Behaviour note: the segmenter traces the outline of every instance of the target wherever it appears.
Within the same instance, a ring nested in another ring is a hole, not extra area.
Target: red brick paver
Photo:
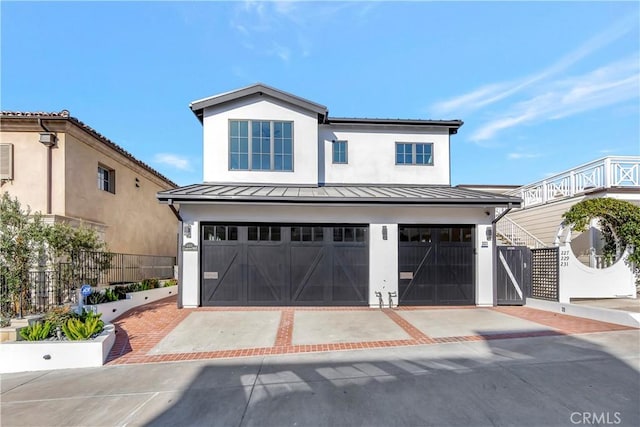
[[[576,334],[598,332],[603,332],[636,329],[631,327],[588,319],[562,314],[556,313],[524,307],[512,306],[502,306],[500,307],[494,307],[493,310],[526,320],[554,328],[564,334]]]
[[[178,297],[174,296],[130,310],[114,321],[116,328],[116,341],[108,356],[107,364],[148,363],[187,360],[195,360],[330,351],[368,349],[441,343],[467,342],[494,339],[517,338],[625,330],[634,328],[522,307],[493,307],[496,311],[550,327],[555,330],[506,333],[483,336],[477,335],[430,338],[392,309],[384,309],[383,312],[409,335],[411,339],[301,345],[292,345],[292,337],[296,311],[354,311],[373,310],[367,307],[208,307],[178,309],[176,305]],[[149,355],[149,351],[190,314],[200,311],[281,311],[281,318],[273,347],[265,347],[203,352]],[[415,310],[465,308],[472,309],[476,307],[401,307],[400,310]]]

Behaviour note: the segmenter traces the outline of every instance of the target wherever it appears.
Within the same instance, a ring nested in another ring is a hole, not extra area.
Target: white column
[[[200,305],[200,270],[199,261],[200,257],[199,236],[199,230],[200,226],[198,221],[185,221],[185,225],[191,226],[190,237],[183,235],[182,260],[182,300],[184,308],[196,307]]]
[[[369,234],[369,255],[370,259],[369,272],[369,303],[371,307],[379,307],[379,301],[375,294],[376,291],[381,291],[386,307],[388,303],[388,292],[396,292],[398,295],[398,224],[370,224]],[[398,296],[393,299],[394,306],[397,305]],[[386,241],[384,238],[384,227],[386,227]]]
[[[481,306],[493,306],[493,252],[492,243],[488,238],[487,234],[491,233],[491,224],[477,224],[476,229],[476,305]]]

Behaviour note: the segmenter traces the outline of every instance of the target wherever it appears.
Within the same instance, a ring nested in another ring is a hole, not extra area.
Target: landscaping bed
[[[89,304],[79,307],[62,306],[55,308],[44,314],[21,320],[19,324],[2,330],[12,330],[17,339],[3,342],[0,348],[0,373],[102,366],[115,342],[115,328],[110,322],[130,309],[177,294],[178,289],[176,280],[159,281],[154,278],[124,286],[110,287],[94,291],[87,299],[94,302],[105,301],[97,304]]]

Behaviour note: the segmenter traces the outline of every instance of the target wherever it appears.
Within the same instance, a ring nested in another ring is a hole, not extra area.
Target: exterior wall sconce
[[[492,239],[492,227],[488,226],[485,231],[486,236],[486,240],[491,241]]]
[[[385,225],[383,226],[382,227],[382,239],[384,240],[388,240],[388,229],[386,225]]]
[[[187,224],[184,224],[183,227],[183,234],[185,238],[191,238],[191,225]]]

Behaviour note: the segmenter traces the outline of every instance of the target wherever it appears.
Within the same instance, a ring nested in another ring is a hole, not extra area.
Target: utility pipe
[[[54,144],[49,144],[47,151],[47,169],[46,173],[47,179],[47,206],[46,213],[50,215],[52,212],[52,149]],[[41,118],[38,118],[38,123],[41,128],[47,132],[52,133],[43,123]]]

